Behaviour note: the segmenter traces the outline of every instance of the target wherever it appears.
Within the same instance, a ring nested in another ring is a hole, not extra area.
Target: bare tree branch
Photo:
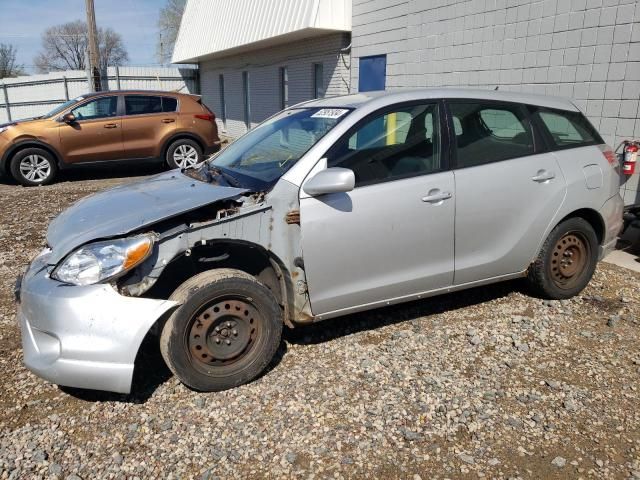
[[[42,35],[42,50],[33,60],[39,72],[57,71],[70,69],[75,70],[86,70],[86,58],[88,47],[87,25],[84,21],[76,21],[48,28]],[[100,55],[100,69],[105,69],[109,66],[118,66],[128,62],[128,55],[120,35],[110,28],[104,29],[98,28],[98,39]]]
[[[23,66],[16,63],[17,49],[13,45],[0,43],[0,78],[14,77],[25,74]]]
[[[186,0],[167,0],[165,6],[160,10],[160,14],[158,22],[159,35],[157,49],[157,56],[161,64],[170,63],[175,43],[186,4]]]

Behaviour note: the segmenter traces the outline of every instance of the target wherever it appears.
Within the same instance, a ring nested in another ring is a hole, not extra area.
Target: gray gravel
[[[517,281],[339,319],[285,333],[280,354],[268,373],[249,385],[216,394],[201,394],[188,390],[169,375],[152,343],[145,347],[132,396],[58,388],[35,377],[23,368],[11,289],[16,274],[42,246],[45,224],[61,209],[87,193],[128,180],[87,179],[33,189],[0,184],[0,342],[0,473],[0,479],[43,478],[79,479],[100,478],[404,478],[640,478],[640,339],[640,275],[603,263],[583,295],[569,301],[544,301],[530,297]]]

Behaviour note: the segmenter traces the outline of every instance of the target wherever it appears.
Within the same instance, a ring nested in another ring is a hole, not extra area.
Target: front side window
[[[117,116],[117,96],[111,96],[109,97],[102,97],[88,102],[69,112],[72,113],[78,121],[98,119]]]
[[[219,153],[209,165],[217,167],[237,180],[242,180],[243,176],[265,184],[264,188],[278,179],[329,131],[349,114],[350,110],[346,109],[314,108],[302,108],[283,111],[266,121],[260,124]],[[239,186],[243,183],[238,181]]]
[[[536,113],[550,134],[556,147],[561,148],[567,148],[584,146],[597,144],[603,142],[599,135],[584,116],[580,112],[557,111],[547,110],[541,109]]]
[[[351,133],[337,142],[327,155],[329,166],[347,168],[353,170],[356,178],[356,187],[384,181],[388,181],[436,172],[442,169],[440,150],[438,104],[423,104],[403,107],[374,116],[366,120]]]
[[[515,104],[499,104],[468,101],[470,102],[451,102],[450,109],[454,126],[457,154],[457,167],[470,167],[504,160],[534,154],[533,136],[530,124],[521,107]]]
[[[132,96],[125,96],[125,109],[126,115],[135,115],[146,114],[161,113],[163,112],[162,97],[152,96],[134,95]]]
[[[49,118],[54,116],[59,113],[60,113],[73,105],[78,102],[84,100],[85,97],[81,96],[74,99],[67,101],[51,110],[41,118]]]

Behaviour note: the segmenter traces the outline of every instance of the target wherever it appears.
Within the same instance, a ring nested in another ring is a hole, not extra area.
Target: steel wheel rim
[[[584,235],[578,232],[569,232],[559,239],[553,249],[551,265],[551,272],[553,281],[559,288],[570,289],[574,287],[580,280],[587,267],[590,256],[590,246]]]
[[[257,309],[247,298],[222,298],[208,303],[194,315],[188,329],[187,346],[192,365],[197,369],[207,374],[211,373],[217,367],[225,367],[239,362],[247,356],[254,348],[262,332],[262,317]]]
[[[49,177],[51,173],[51,164],[48,159],[41,155],[35,154],[27,156],[20,161],[19,169],[22,176],[29,181],[36,183],[41,183]]]
[[[193,146],[184,144],[186,145],[179,145],[175,150],[173,154],[173,159],[177,166],[181,168],[185,168],[194,166],[198,164],[198,152]]]

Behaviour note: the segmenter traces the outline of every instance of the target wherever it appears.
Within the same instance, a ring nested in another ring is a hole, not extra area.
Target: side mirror
[[[345,168],[333,167],[319,172],[306,182],[303,188],[304,192],[312,196],[315,196],[332,193],[345,193],[353,190],[355,185],[355,176],[353,171]]]
[[[71,124],[69,123],[74,123],[76,120],[76,118],[74,114],[69,112],[62,116],[61,120],[66,123]]]

